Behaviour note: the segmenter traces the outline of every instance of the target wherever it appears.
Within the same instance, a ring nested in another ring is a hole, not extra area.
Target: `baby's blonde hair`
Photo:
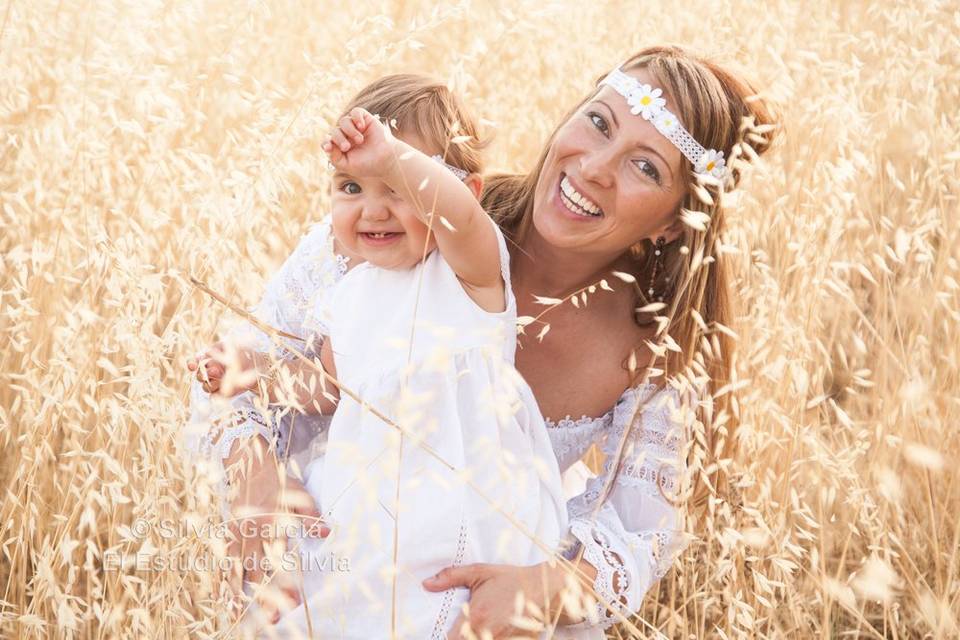
[[[470,173],[479,173],[483,171],[481,151],[487,144],[479,136],[477,122],[458,97],[444,84],[426,76],[415,74],[395,74],[382,77],[363,88],[347,105],[341,117],[346,116],[352,109],[360,107],[375,115],[379,115],[384,122],[394,123],[398,134],[415,133],[442,152],[446,162]],[[457,137],[457,144],[451,141]]]

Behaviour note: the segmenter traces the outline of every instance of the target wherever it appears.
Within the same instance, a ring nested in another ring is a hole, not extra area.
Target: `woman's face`
[[[681,153],[671,142],[661,135],[651,123],[631,113],[626,99],[610,87],[604,86],[597,95],[572,116],[557,132],[546,157],[534,196],[533,223],[536,232],[548,243],[559,248],[582,248],[594,253],[620,254],[640,240],[665,235],[670,242],[680,231],[669,231],[686,191],[681,173]],[[659,85],[645,69],[628,72],[644,84]],[[665,94],[668,110],[674,103],[670,95]]]

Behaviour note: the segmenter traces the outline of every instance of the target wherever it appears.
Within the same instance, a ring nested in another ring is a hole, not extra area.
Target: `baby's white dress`
[[[444,567],[480,562],[529,565],[545,561],[558,547],[568,522],[556,457],[533,393],[513,367],[516,344],[516,304],[510,287],[508,255],[502,233],[497,229],[505,291],[505,310],[496,314],[483,310],[468,296],[448,263],[436,250],[410,270],[387,270],[361,263],[343,277],[330,298],[328,318],[338,380],[405,430],[403,435],[343,392],[331,424],[325,457],[307,466],[304,482],[333,530],[324,541],[302,541],[306,602],[283,617],[275,631],[284,637],[308,636],[339,638],[444,638],[470,593],[465,588],[430,594],[420,583]]]

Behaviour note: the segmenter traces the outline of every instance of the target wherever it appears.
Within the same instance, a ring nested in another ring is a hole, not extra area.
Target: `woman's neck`
[[[513,257],[511,278],[515,287],[539,295],[551,297],[561,297],[587,286],[595,284],[602,278],[609,278],[611,270],[616,270],[624,256],[612,256],[573,251],[569,249],[559,248],[549,244],[532,227],[519,245]]]

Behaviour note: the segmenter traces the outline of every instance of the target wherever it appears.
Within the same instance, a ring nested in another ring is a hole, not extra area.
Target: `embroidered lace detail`
[[[669,544],[671,536],[671,532],[661,531],[650,531],[637,534],[638,541],[648,546],[654,559],[654,579],[658,580],[664,577],[672,565],[673,556],[670,552]]]
[[[657,468],[645,463],[636,464],[632,463],[626,463],[621,468],[616,480],[620,484],[644,489],[646,494],[652,497],[661,497],[660,489],[666,497],[673,497],[677,489],[676,472],[665,465]]]
[[[547,428],[565,429],[582,428],[582,427],[595,426],[595,423],[604,422],[608,421],[612,417],[613,410],[612,410],[599,417],[594,418],[584,415],[580,418],[575,420],[569,415],[555,422],[548,418],[544,418]]]
[[[651,584],[666,574],[672,563],[674,549],[667,545],[679,540],[678,532],[672,529],[677,508],[669,501],[679,489],[679,480],[682,474],[685,433],[678,412],[677,395],[672,388],[665,389],[649,384],[627,390],[612,411],[599,418],[564,419],[555,423],[548,421],[548,431],[563,470],[564,458],[579,457],[592,444],[597,443],[606,457],[600,473],[589,480],[583,493],[568,501],[569,533],[583,548],[583,558],[598,570],[594,588],[600,599],[596,608],[588,611],[587,619],[572,628],[609,627],[619,619],[616,611],[628,617],[639,606],[644,594]],[[639,402],[643,403],[636,421],[627,432]],[[611,473],[616,473],[609,493],[604,493]],[[615,469],[615,460],[622,443],[622,462]]]
[[[446,627],[450,612],[454,596],[455,589],[452,588],[445,591],[438,616],[431,636],[431,640],[441,640],[447,637],[447,631]],[[462,565],[463,557],[465,552],[467,539],[467,529],[464,523],[461,521],[456,555],[452,566],[456,567]]]
[[[584,559],[597,569],[597,574],[593,587],[599,599],[595,608],[588,612],[587,620],[572,627],[584,627],[598,625],[605,629],[618,621],[618,617],[611,609],[615,608],[626,617],[630,616],[628,594],[632,587],[631,577],[624,562],[613,549],[612,541],[601,526],[591,526],[586,520],[578,520],[571,523],[571,533],[582,542]],[[675,532],[655,530],[631,534],[624,541],[633,552],[650,556],[653,572],[652,581],[660,580],[669,570],[674,557],[669,546]]]
[[[345,256],[337,254],[334,254],[335,259],[336,263],[336,268],[337,274],[341,277],[347,273],[348,267],[349,258]]]
[[[597,572],[593,587],[599,599],[593,611],[588,614],[587,623],[599,624],[604,628],[613,624],[617,619],[608,608],[619,605],[621,609],[627,604],[625,594],[629,587],[629,577],[622,562],[612,550],[610,542],[606,535],[597,528],[590,528],[586,521],[576,521],[571,526],[571,532],[583,541],[584,559],[596,568]],[[630,612],[624,612],[627,616]]]
[[[257,410],[248,408],[241,408],[226,418],[214,422],[203,437],[200,445],[201,451],[205,456],[210,457],[217,451],[220,461],[229,457],[233,443],[240,438],[246,438],[256,434],[262,435],[273,445],[279,438],[279,430]]]
[[[611,421],[613,413],[609,413],[599,418],[591,418],[585,417],[577,421],[566,418],[555,424],[548,420],[546,421],[548,438],[549,437],[561,470],[564,470],[581,457],[593,443],[597,440]]]

